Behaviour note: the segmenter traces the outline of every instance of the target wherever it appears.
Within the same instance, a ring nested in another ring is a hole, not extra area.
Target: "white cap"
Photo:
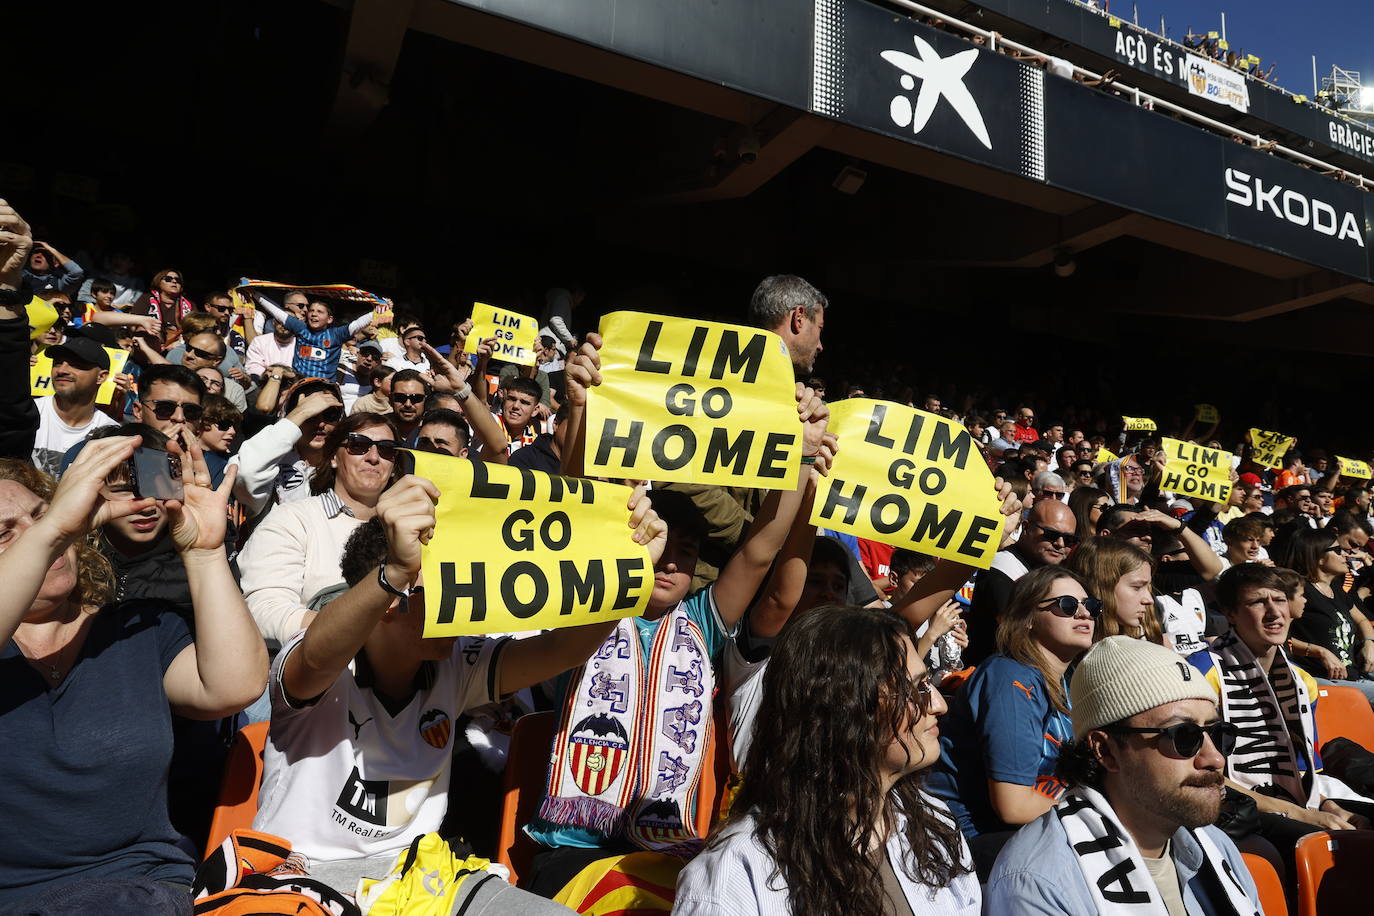
[[[1172,650],[1145,640],[1124,636],[1112,636],[1099,641],[1085,655],[1075,670],[1070,687],[1071,715],[1075,740],[1081,739],[1087,732],[1125,719],[1156,706],[1187,699],[1202,699],[1215,702],[1219,697],[1208,679]]]

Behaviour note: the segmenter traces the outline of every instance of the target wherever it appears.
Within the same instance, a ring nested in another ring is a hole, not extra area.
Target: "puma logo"
[[[1033,698],[1033,688],[1025,685],[1018,681],[1013,681],[1012,687],[1013,686],[1020,689],[1026,694],[1028,698]]]
[[[374,717],[369,717],[360,723],[356,721],[350,709],[348,712],[348,716],[349,722],[355,730],[355,740],[359,740],[361,728],[369,722],[373,720]]]

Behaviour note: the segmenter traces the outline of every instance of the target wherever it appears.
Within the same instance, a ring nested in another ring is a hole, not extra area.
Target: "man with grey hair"
[[[1068,487],[1064,479],[1057,473],[1046,470],[1036,474],[1032,480],[1031,488],[1036,501],[1050,499],[1062,502],[1067,500]]]
[[[812,371],[817,357],[822,350],[821,337],[828,302],[825,296],[807,281],[795,275],[773,275],[762,280],[753,293],[749,304],[748,320],[751,325],[771,331],[779,335],[787,345],[797,378],[803,378]]]
[[[1239,730],[1219,716],[1217,694],[1208,680],[1169,649],[1128,636],[1113,636],[1097,642],[1077,666],[1069,689],[1075,743],[1061,749],[1056,775],[1067,787],[1056,807],[1019,830],[998,856],[983,898],[984,913],[993,916],[1035,914],[1177,916],[1258,916],[1262,913],[1253,881],[1235,845],[1215,824],[1224,796],[1224,767]]]

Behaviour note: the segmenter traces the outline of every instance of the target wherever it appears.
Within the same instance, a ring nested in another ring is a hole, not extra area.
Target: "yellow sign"
[[[1271,432],[1250,428],[1251,448],[1251,461],[1271,469],[1281,469],[1283,465],[1282,459],[1295,442],[1295,437],[1288,437],[1276,432]]]
[[[1098,463],[1106,463],[1117,460],[1120,457],[1104,447],[1100,447],[1095,460]]]
[[[1213,405],[1204,403],[1195,405],[1195,415],[1198,422],[1206,424],[1216,424],[1220,422],[1219,410]]]
[[[1365,462],[1342,457],[1336,455],[1340,476],[1363,479],[1371,479],[1371,470],[1369,464]]]
[[[1122,416],[1123,424],[1126,431],[1155,431],[1157,427],[1154,421],[1148,418],[1141,418]]]
[[[27,316],[30,332],[30,339],[34,340],[46,333],[58,319],[57,311],[51,304],[37,297],[33,297],[26,307]]]
[[[828,429],[836,433],[842,444],[827,476],[821,479],[810,520],[813,524],[984,569],[989,568],[999,546],[1003,518],[992,476],[968,432],[959,424],[927,412],[889,402],[854,397],[831,405]]]
[[[129,355],[128,351],[118,348],[103,347],[110,360],[110,368],[106,379],[97,390],[95,404],[107,405],[111,403],[116,389],[116,376],[122,372]],[[35,363],[31,367],[31,395],[35,397],[52,396],[55,392],[52,378],[53,364],[45,349],[37,354]]]
[[[1230,478],[1232,454],[1220,450],[1206,448],[1192,443],[1164,437],[1161,443],[1167,459],[1159,486],[1160,491],[1168,491],[1186,497],[1196,497],[1222,503],[1229,500],[1232,487]]]
[[[496,344],[492,354],[494,358],[521,365],[536,365],[535,345],[538,334],[538,324],[537,319],[479,302],[474,304],[472,316],[473,326],[465,341],[465,351],[474,352],[481,341],[490,338],[496,338]]]
[[[654,575],[647,548],[632,541],[627,504],[632,491],[624,486],[415,451],[415,473],[432,481],[440,491],[434,536],[422,552],[426,637],[448,637],[576,626],[643,614],[653,589]]]
[[[788,490],[797,485],[802,449],[802,427],[797,414],[793,367],[785,346],[777,335],[757,328],[620,311],[604,316],[599,327],[604,343],[600,353],[603,384],[588,391],[585,464],[588,475]]]

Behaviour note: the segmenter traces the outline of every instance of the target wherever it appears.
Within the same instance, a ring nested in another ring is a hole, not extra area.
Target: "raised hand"
[[[797,405],[798,415],[803,425],[803,456],[814,456],[819,453],[824,437],[828,421],[829,409],[823,399],[816,395],[815,391],[798,382],[796,388]]]
[[[22,269],[26,266],[34,243],[30,227],[18,212],[3,199],[0,199],[0,288],[16,289],[20,286]]]
[[[1004,522],[1002,536],[999,546],[999,550],[1008,548],[1016,539],[1016,534],[1022,524],[1022,503],[1008,482],[999,477],[994,480],[998,496],[1001,501],[1001,511],[1004,516]]]
[[[388,580],[397,586],[415,581],[421,569],[422,546],[431,539],[436,522],[435,507],[441,493],[430,480],[413,475],[406,475],[397,481],[383,493],[377,504],[377,515],[387,530],[388,550]],[[391,572],[400,574],[395,579]]]
[[[667,527],[654,510],[647,495],[647,484],[641,481],[635,486],[628,504],[631,514],[628,524],[633,531],[632,538],[636,543],[648,546],[652,566],[658,562],[666,546]]]
[[[183,490],[183,498],[179,500],[168,500],[163,504],[169,515],[171,537],[178,551],[184,554],[194,550],[216,550],[223,545],[227,524],[229,499],[238,469],[236,465],[229,465],[219,488],[213,488],[208,466],[198,441],[192,438],[184,450],[172,439],[168,444],[169,453],[182,455],[181,467]]]
[[[585,406],[588,388],[601,385],[600,361],[599,350],[603,342],[598,333],[588,333],[586,341],[565,361],[565,376],[567,400],[573,405]]]

